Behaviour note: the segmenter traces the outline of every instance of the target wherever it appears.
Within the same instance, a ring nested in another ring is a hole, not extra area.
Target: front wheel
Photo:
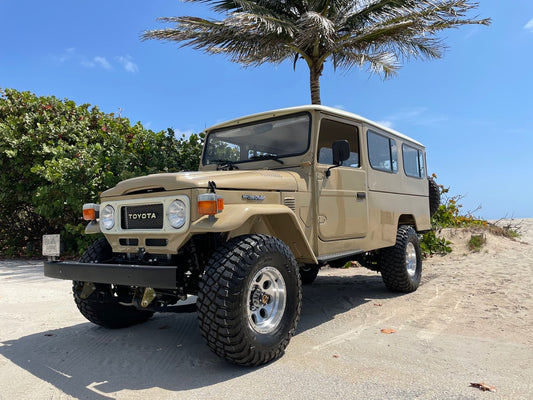
[[[416,290],[420,284],[422,272],[422,255],[418,236],[413,228],[409,226],[399,226],[397,233],[396,242],[395,246],[384,249],[380,251],[381,265],[381,272],[384,283],[391,291],[408,293]]]
[[[301,284],[298,274],[298,266],[291,251],[281,240],[265,235],[246,235],[232,239],[217,249],[207,264],[199,288],[197,304],[199,322],[203,337],[211,349],[218,355],[235,364],[251,366],[261,365],[281,356],[294,333],[299,319],[301,304]]]

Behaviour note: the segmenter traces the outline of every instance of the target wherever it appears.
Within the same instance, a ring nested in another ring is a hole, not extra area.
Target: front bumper
[[[117,264],[84,263],[74,262],[44,261],[44,275],[51,278],[97,283],[102,283],[131,286],[148,287],[164,289],[177,289],[177,266],[164,266],[142,265]]]

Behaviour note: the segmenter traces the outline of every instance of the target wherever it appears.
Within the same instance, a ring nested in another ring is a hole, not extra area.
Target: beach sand
[[[194,314],[159,314],[143,325],[119,330],[106,330],[87,322],[77,310],[72,299],[70,282],[44,278],[41,262],[0,261],[0,399],[270,399],[533,399],[533,219],[520,220],[522,237],[515,241],[487,233],[485,246],[477,253],[470,253],[465,245],[472,232],[464,230],[443,232],[453,244],[454,252],[444,257],[436,256],[425,260],[422,284],[416,292],[403,296],[386,291],[379,274],[360,268],[322,270],[314,283],[304,287],[302,314],[297,333],[281,359],[260,368],[244,368],[233,366],[216,357],[203,343]],[[496,392],[487,392],[471,387],[470,383],[485,383],[496,388]],[[391,334],[381,333],[386,329],[394,330]]]

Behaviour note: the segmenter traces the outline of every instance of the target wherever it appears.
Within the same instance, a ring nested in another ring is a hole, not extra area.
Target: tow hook
[[[149,287],[145,288],[143,296],[141,301],[141,305],[144,309],[145,308],[156,298],[156,293],[154,289]]]
[[[82,290],[80,294],[80,298],[82,299],[86,299],[96,290],[96,286],[91,282],[84,282]]]
[[[137,257],[139,261],[139,262],[143,262],[147,253],[144,247],[139,247],[137,253]]]

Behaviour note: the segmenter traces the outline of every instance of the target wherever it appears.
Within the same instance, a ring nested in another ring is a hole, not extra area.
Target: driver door
[[[368,230],[367,179],[366,171],[361,168],[360,157],[360,127],[328,118],[321,121],[317,151],[318,169],[318,230],[319,238],[324,241],[359,238],[366,237]],[[337,140],[347,140],[350,145],[350,156],[348,160],[344,161],[342,166],[331,168],[333,164],[332,155],[332,143]],[[330,168],[330,176],[326,178],[326,172]]]

